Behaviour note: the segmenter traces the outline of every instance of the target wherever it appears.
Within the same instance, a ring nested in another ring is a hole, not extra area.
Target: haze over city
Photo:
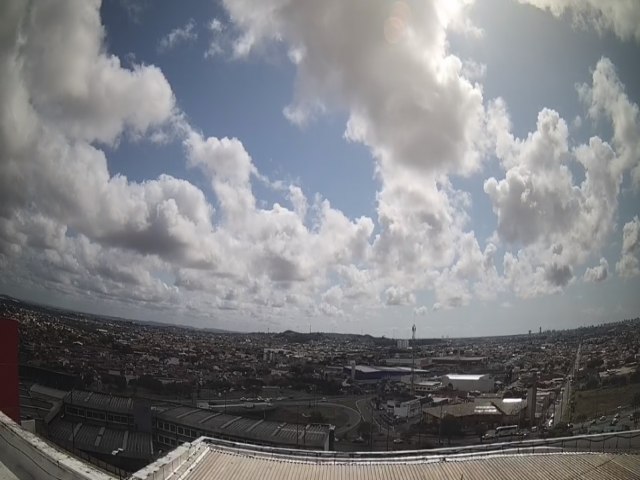
[[[415,322],[419,337],[494,335],[576,327],[637,317],[640,310],[640,112],[640,3],[552,0],[431,1],[321,1],[243,0],[164,2],[127,0],[2,2],[0,10],[0,292],[34,302],[101,314],[236,331],[312,331],[365,333],[408,338]]]

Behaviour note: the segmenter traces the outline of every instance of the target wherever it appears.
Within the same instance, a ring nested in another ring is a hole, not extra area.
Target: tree
[[[450,444],[451,436],[460,436],[462,432],[462,426],[459,420],[455,417],[451,415],[446,415],[441,421],[441,435],[447,438]]]
[[[372,425],[371,423],[366,421],[362,421],[358,426],[358,433],[362,438],[367,439],[370,437],[370,434],[372,430]]]
[[[312,411],[309,419],[311,423],[325,423],[325,420],[323,415],[320,411],[316,410]]]
[[[487,425],[483,423],[479,423],[475,428],[475,432],[478,436],[480,440],[481,442],[482,440],[484,435],[486,434],[487,430]]]

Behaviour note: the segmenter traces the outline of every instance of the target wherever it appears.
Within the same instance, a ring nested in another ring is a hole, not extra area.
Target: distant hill
[[[17,298],[8,295],[0,294],[0,305],[24,307],[50,314],[62,314],[69,317],[86,318],[90,318],[96,320],[120,322],[127,322],[158,327],[171,328],[182,328],[192,330],[198,330],[221,334],[234,334],[239,332],[223,329],[207,327],[201,328],[185,325],[180,325],[172,323],[147,320],[134,319],[108,315],[96,314],[88,312],[72,310]]]

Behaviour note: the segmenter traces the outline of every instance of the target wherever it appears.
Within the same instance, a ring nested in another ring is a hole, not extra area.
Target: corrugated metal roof
[[[208,446],[206,451],[191,468],[190,472],[180,468],[181,480],[242,480],[255,477],[261,480],[308,479],[344,480],[367,479],[403,480],[410,479],[508,479],[518,480],[541,479],[571,479],[606,480],[611,479],[640,480],[640,455],[595,454],[581,453],[500,455],[461,460],[431,461],[425,459],[413,461],[388,459],[380,462],[352,459],[333,462],[311,460],[306,461],[253,455],[218,446]]]
[[[271,444],[290,445],[323,448],[329,432],[329,425],[312,424],[314,425],[281,423],[265,420],[259,422],[254,418],[249,418],[201,409],[181,406],[163,411],[157,415],[158,420],[168,421],[214,435],[245,439],[250,441],[265,442]]]
[[[464,380],[477,381],[482,379],[488,375],[485,374],[448,374],[444,376],[446,377],[450,380]]]

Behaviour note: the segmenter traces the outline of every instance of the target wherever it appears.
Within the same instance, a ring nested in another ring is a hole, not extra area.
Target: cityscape
[[[640,480],[640,27],[640,0],[0,0],[0,480],[541,480]]]
[[[17,320],[20,334],[20,413],[34,424],[32,429],[59,446],[108,463],[123,471],[136,471],[175,447],[203,436],[277,447],[355,452],[433,449],[636,430],[640,416],[640,318],[562,331],[534,330],[515,336],[444,339],[421,339],[417,330],[400,339],[316,332],[240,333],[211,331],[98,316],[26,303],[11,297],[2,297],[0,316]]]

